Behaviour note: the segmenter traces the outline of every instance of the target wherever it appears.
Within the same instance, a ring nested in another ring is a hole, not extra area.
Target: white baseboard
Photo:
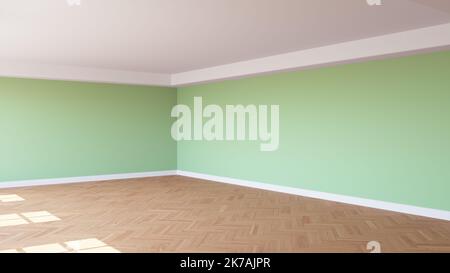
[[[290,194],[314,198],[332,201],[349,204],[373,208],[397,212],[426,217],[450,221],[450,211],[441,210],[394,203],[350,196],[302,189],[292,187],[275,185],[264,183],[238,179],[211,175],[199,173],[178,170],[176,174],[183,176],[231,184],[254,188]]]
[[[90,182],[125,179],[140,178],[162,176],[168,176],[177,174],[177,170],[168,170],[166,171],[157,171],[149,172],[131,173],[117,174],[107,175],[85,176],[79,177],[57,178],[47,179],[25,180],[20,181],[4,182],[0,182],[0,189],[5,188],[14,188],[21,187],[38,186],[49,185],[62,184],[79,183]]]
[[[270,184],[252,181],[192,172],[177,170],[169,170],[165,171],[161,171],[133,173],[76,177],[43,179],[6,182],[0,182],[0,189],[35,186],[91,182],[113,180],[140,178],[177,175],[219,182],[254,188],[296,195],[326,200],[355,205],[391,211],[432,218],[450,221],[450,211],[427,208],[375,200],[330,193],[308,190],[297,188]]]

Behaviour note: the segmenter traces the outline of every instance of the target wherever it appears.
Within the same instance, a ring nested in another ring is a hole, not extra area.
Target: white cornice
[[[123,84],[149,85],[154,86],[171,86],[171,76],[168,74],[161,74],[141,72],[94,68],[70,66],[49,65],[39,64],[26,64],[10,62],[0,62],[0,76],[11,77],[25,78],[42,79],[93,82]]]
[[[0,76],[26,78],[113,83],[176,87],[242,77],[284,71],[298,70],[312,67],[332,65],[339,63],[348,63],[361,60],[382,58],[446,48],[450,48],[450,23],[440,25],[380,36],[310,49],[218,66],[173,74],[164,74],[118,70],[81,67],[46,65],[13,63],[9,62],[0,62]]]
[[[381,57],[388,55],[393,55],[445,47],[450,45],[450,23],[441,25],[402,32],[370,38],[299,51],[246,61],[180,73],[172,75],[172,80],[171,82],[173,86],[180,86],[226,79],[236,78],[273,72],[293,70],[324,65],[355,61],[363,59]]]

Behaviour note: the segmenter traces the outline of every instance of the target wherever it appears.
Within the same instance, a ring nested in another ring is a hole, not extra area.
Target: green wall
[[[203,96],[203,104],[280,104],[280,147],[276,152],[260,152],[258,141],[182,141],[178,143],[178,169],[327,192],[446,210],[450,209],[450,51],[436,53],[346,65],[206,84],[178,89],[178,103],[192,105],[194,96]]]
[[[68,177],[167,170],[176,170],[176,143],[170,138],[170,128],[172,121],[169,111],[176,102],[176,89],[168,88],[55,81],[0,78],[0,181],[10,181],[31,179]]]

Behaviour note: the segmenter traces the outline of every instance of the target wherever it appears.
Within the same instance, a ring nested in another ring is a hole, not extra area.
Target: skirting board
[[[176,175],[178,171],[174,170],[169,170],[165,171],[156,171],[150,172],[130,173],[106,175],[87,176],[77,177],[59,178],[45,179],[29,180],[6,182],[0,182],[0,189],[5,188],[12,188],[34,186],[54,185],[59,184],[67,184],[76,183],[93,182],[100,181],[117,180],[139,178],[151,177]]]
[[[343,203],[367,207],[391,211],[426,217],[450,221],[450,211],[426,208],[389,202],[375,200],[349,196],[302,189],[292,187],[275,185],[264,183],[244,180],[226,177],[217,176],[199,173],[178,170],[177,175],[212,181],[231,184],[248,187],[296,195]]]
[[[408,205],[362,198],[342,195],[302,189],[292,187],[275,185],[258,182],[218,176],[178,170],[169,170],[167,171],[161,171],[134,173],[89,176],[62,178],[43,179],[19,181],[5,182],[0,182],[0,189],[7,188],[11,188],[35,186],[78,183],[139,178],[165,176],[177,175],[230,184],[290,194],[320,199],[355,205],[397,212],[450,221],[450,212],[442,210],[426,208]]]

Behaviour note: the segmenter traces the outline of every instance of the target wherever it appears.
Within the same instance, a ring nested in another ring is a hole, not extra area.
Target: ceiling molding
[[[299,51],[224,65],[180,73],[172,75],[171,79],[172,86],[182,86],[215,81],[283,71],[297,70],[305,68],[328,65],[339,63],[347,63],[357,61],[363,59],[373,59],[378,57],[398,55],[402,54],[446,47],[450,45],[450,23],[441,25],[374,37],[370,38]]]
[[[358,40],[284,54],[250,60],[174,74],[164,74],[108,69],[68,66],[36,64],[28,64],[9,62],[0,62],[0,76],[9,77],[75,81],[160,86],[171,86],[175,87],[257,75],[285,71],[298,70],[320,66],[326,66],[341,63],[349,63],[361,60],[382,58],[450,47],[450,23],[441,25]]]
[[[28,64],[9,62],[0,62],[0,76],[9,77],[25,78],[74,81],[106,83],[123,84],[148,85],[155,86],[171,86],[171,75],[167,74],[162,74],[130,71],[94,68],[70,66],[35,64]]]

